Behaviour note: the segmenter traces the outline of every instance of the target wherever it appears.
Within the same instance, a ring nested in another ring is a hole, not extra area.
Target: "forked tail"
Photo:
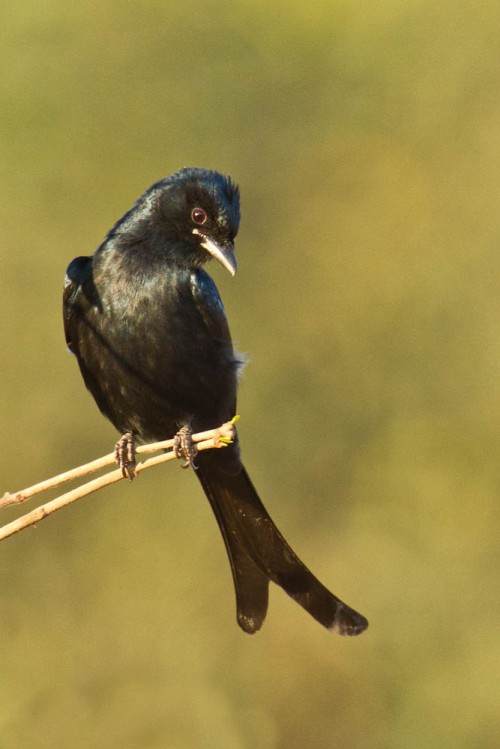
[[[369,626],[366,618],[345,604],[325,587],[300,560],[279,531],[268,514],[244,468],[236,475],[227,474],[218,468],[216,459],[207,453],[197,456],[198,469],[196,473],[210,502],[224,539],[231,566],[236,591],[238,624],[249,634],[259,630],[265,618],[268,604],[268,580],[279,586],[314,618],[325,627],[342,635],[359,635]]]

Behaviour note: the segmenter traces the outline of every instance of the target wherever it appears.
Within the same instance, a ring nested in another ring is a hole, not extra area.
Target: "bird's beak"
[[[234,246],[231,242],[223,246],[218,244],[202,233],[197,228],[193,229],[193,234],[198,234],[201,238],[200,246],[206,250],[233,276],[236,274],[237,266],[237,262],[234,250]]]

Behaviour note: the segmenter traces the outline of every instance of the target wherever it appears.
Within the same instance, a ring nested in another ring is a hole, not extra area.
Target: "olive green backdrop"
[[[184,165],[218,168],[240,182],[243,210],[236,279],[212,264],[239,348],[251,356],[239,397],[240,429],[246,463],[272,515],[296,549],[327,585],[370,618],[370,630],[357,640],[340,639],[323,630],[274,586],[266,625],[253,639],[237,630],[229,565],[214,519],[195,479],[172,464],[82,501],[0,545],[0,749],[249,749],[491,749],[498,740],[498,500],[499,478],[500,9],[496,1],[385,0],[371,5],[357,0],[136,2],[6,1],[0,10],[1,230],[1,490],[15,490],[109,451],[117,435],[97,411],[64,344],[59,303],[65,268],[74,255],[92,253],[112,224],[152,182]],[[5,523],[17,513],[3,510]]]

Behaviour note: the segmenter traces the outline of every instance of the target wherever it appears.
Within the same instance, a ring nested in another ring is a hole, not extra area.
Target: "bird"
[[[63,296],[64,331],[68,349],[76,356],[83,379],[98,407],[124,437],[117,444],[117,456],[125,476],[133,477],[133,443],[164,440],[176,434],[176,450],[193,470],[210,503],[225,544],[235,588],[237,624],[251,635],[261,628],[267,613],[270,581],[280,587],[325,628],[342,635],[358,635],[368,627],[367,619],[330,592],[296,555],[267,512],[243,464],[238,436],[226,448],[195,453],[190,441],[191,433],[211,429],[235,417],[237,386],[244,358],[234,350],[224,307],[215,283],[204,267],[209,260],[215,260],[234,277],[237,267],[234,244],[240,221],[240,192],[232,179],[212,169],[183,168],[153,184],[116,223],[92,256],[77,256],[67,267]]]

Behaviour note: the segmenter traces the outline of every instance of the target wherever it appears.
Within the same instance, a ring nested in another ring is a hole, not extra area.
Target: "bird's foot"
[[[175,454],[178,459],[185,459],[185,463],[181,467],[185,469],[191,467],[196,470],[197,467],[194,460],[198,451],[195,444],[192,440],[192,432],[190,428],[185,426],[180,429],[175,436],[173,449]]]
[[[123,477],[132,480],[136,474],[135,469],[136,465],[135,452],[135,440],[132,432],[126,432],[117,442],[114,449],[115,460],[118,464],[122,472]]]

